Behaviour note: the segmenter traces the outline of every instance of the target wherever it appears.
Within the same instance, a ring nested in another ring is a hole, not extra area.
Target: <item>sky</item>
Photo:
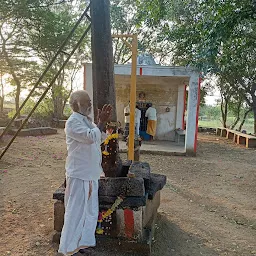
[[[77,74],[76,78],[74,82],[74,90],[79,90],[83,89],[83,69],[81,69]],[[205,101],[207,105],[214,105],[216,104],[216,100],[220,98],[220,96],[219,92],[215,90],[216,91],[213,91],[211,95],[207,96],[206,97]],[[13,88],[12,86],[7,86],[6,84],[5,89],[5,95],[11,92],[12,92]],[[29,92],[26,90],[21,93],[21,98],[25,98]],[[7,100],[11,100],[14,101],[14,98],[6,97]]]

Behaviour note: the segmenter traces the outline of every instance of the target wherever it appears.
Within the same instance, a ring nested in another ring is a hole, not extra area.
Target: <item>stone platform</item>
[[[154,141],[142,141],[142,144],[140,149],[140,153],[143,154],[165,155],[168,156],[185,156],[186,154],[185,149],[185,145],[182,141],[180,144],[175,142],[169,141],[160,141],[156,140]],[[126,142],[123,141],[119,141],[120,154],[121,153],[127,153],[127,147]]]
[[[23,137],[30,136],[37,136],[50,135],[57,134],[57,129],[56,129],[49,127],[38,127],[36,128],[22,129],[18,135],[19,136]],[[14,135],[17,131],[19,129],[12,129],[7,133],[10,135]]]
[[[131,166],[130,161],[123,164],[123,176],[132,176],[133,178],[124,177],[110,178],[103,178],[99,180],[99,200],[100,212],[109,209],[115,201],[117,197],[121,195],[124,199],[123,201],[111,216],[111,221],[103,221],[102,226],[104,231],[103,235],[97,235],[98,243],[104,246],[117,244],[120,250],[132,250],[145,255],[150,255],[155,223],[157,215],[157,210],[160,204],[160,192],[166,183],[166,176],[158,174],[154,174],[150,172],[150,167],[148,163],[136,162]],[[60,234],[64,220],[64,187],[61,187],[53,194],[53,198],[57,200],[54,205],[54,226],[55,234],[53,238],[54,242],[59,242]]]

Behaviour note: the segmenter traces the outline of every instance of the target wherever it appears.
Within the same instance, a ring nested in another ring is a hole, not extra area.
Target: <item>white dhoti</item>
[[[65,193],[65,210],[64,225],[62,230],[60,244],[59,249],[59,253],[66,255],[71,255],[77,252],[81,249],[88,247],[92,247],[96,245],[95,232],[97,224],[99,208],[98,203],[98,181],[87,181],[79,179],[67,177],[67,183]],[[90,191],[90,185],[91,187],[91,194]]]

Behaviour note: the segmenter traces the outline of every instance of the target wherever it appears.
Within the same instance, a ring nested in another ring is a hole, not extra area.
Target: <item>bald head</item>
[[[69,102],[71,107],[74,112],[77,112],[87,116],[91,113],[92,107],[91,100],[88,94],[85,90],[80,90],[73,92],[70,97],[70,101]]]

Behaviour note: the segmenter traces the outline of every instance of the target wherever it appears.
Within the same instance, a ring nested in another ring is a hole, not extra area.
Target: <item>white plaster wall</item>
[[[174,129],[175,131],[176,117],[176,106],[169,106],[170,110],[170,112],[167,112],[165,111],[166,107],[157,107],[156,105],[157,113],[157,119],[158,117],[157,124],[156,139],[159,140],[164,140],[175,141],[175,134]]]

